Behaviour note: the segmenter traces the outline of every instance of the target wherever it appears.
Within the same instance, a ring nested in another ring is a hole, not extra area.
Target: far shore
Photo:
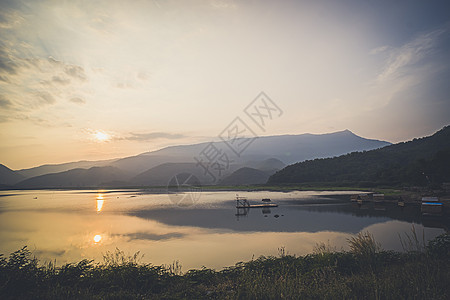
[[[225,186],[215,185],[206,185],[195,188],[201,191],[243,191],[250,192],[257,191],[280,192],[307,191],[335,192],[337,191],[346,192],[350,195],[361,193],[377,193],[384,194],[387,200],[398,200],[401,198],[409,198],[411,203],[420,200],[421,196],[426,194],[430,194],[430,191],[423,187],[385,187],[387,186],[373,187],[343,186],[338,185],[318,184],[303,184],[281,185],[264,185],[255,184],[253,185]],[[12,186],[5,187],[0,187],[1,191],[9,191],[18,190],[22,191],[31,190],[58,190],[65,191],[70,190],[91,191],[96,192],[101,191],[105,193],[125,191],[123,192],[136,191],[141,193],[156,194],[163,194],[168,193],[168,186],[103,186],[81,187],[53,187],[31,188],[20,188]],[[442,192],[448,198],[448,193]]]
[[[369,188],[359,187],[343,186],[309,185],[282,185],[278,186],[266,185],[247,185],[231,186],[209,185],[202,185],[199,189],[203,191],[270,191],[281,192],[304,191],[348,191],[349,195],[359,192],[383,192],[386,194],[402,194],[403,190],[399,189],[382,187],[380,188]],[[9,190],[93,190],[97,191],[101,190],[112,191],[129,191],[133,190],[138,191],[144,191],[157,194],[162,193],[167,193],[169,186],[103,186],[69,187],[53,187],[31,188],[23,188],[11,186],[6,187],[0,187],[0,190],[6,191]]]

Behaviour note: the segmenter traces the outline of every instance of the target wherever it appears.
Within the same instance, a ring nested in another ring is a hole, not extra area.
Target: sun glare
[[[111,137],[107,133],[100,131],[97,130],[93,135],[96,140],[102,142],[110,140]]]

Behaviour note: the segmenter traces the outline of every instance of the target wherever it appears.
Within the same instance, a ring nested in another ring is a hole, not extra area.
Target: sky
[[[12,169],[28,168],[49,163],[117,158],[159,149],[169,145],[188,144],[213,140],[238,116],[250,125],[251,121],[245,118],[245,108],[263,91],[281,110],[263,129],[253,126],[256,135],[271,135],[333,132],[348,129],[361,137],[397,142],[428,135],[450,124],[450,1],[375,1],[341,0],[320,1],[214,0],[178,1],[162,0],[116,1],[0,0],[0,163]]]

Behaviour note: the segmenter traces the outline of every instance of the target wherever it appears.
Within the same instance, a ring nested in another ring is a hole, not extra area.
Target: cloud
[[[71,82],[71,80],[63,76],[56,76],[56,75],[52,77],[51,80],[45,80],[41,82],[43,85],[50,86],[62,86],[69,85]]]
[[[39,106],[53,104],[57,101],[55,99],[50,93],[43,91],[41,91],[36,93],[37,101],[35,101],[35,105]]]
[[[79,97],[72,97],[74,98],[70,98],[69,101],[77,104],[85,104],[86,102],[85,100]]]
[[[66,85],[71,83],[70,79],[59,77],[61,76],[53,76],[52,78],[52,82],[62,85]]]
[[[0,115],[0,123],[4,123],[9,121],[10,119],[10,118],[6,116]]]
[[[24,19],[16,9],[14,9],[15,4],[11,2],[12,3],[5,3],[6,1],[2,0],[2,8],[0,11],[0,29],[10,29],[16,27],[22,23],[23,23]]]
[[[131,233],[123,235],[127,237],[131,240],[153,240],[151,241],[165,240],[175,238],[180,238],[184,236],[186,234],[176,232],[163,234],[150,233],[142,232],[139,232],[135,233]]]
[[[375,76],[370,89],[365,94],[364,108],[355,119],[357,124],[369,120],[366,124],[367,135],[371,135],[375,132],[384,132],[385,139],[392,141],[400,141],[414,137],[424,135],[448,123],[448,113],[450,104],[448,79],[450,74],[449,62],[450,38],[448,24],[443,27],[419,34],[410,40],[396,48],[389,47],[382,53],[388,57],[382,65],[381,72]],[[381,46],[378,50],[374,49],[373,53],[381,53]]]
[[[10,108],[12,104],[9,100],[4,98],[4,97],[0,95],[0,108],[6,109]]]
[[[433,31],[418,36],[413,40],[398,48],[393,48],[390,51],[390,56],[382,71],[377,78],[378,81],[384,81],[402,76],[403,74],[408,73],[405,69],[421,61],[423,58],[431,55],[439,39],[446,30],[444,29],[441,29]],[[370,52],[380,52],[380,48],[376,48]]]
[[[66,65],[64,69],[64,71],[65,73],[73,78],[77,79],[81,81],[86,81],[86,76],[83,68],[79,66],[71,65]]]
[[[38,109],[55,104],[60,100],[70,99],[71,102],[82,104],[86,102],[80,97],[74,97],[73,94],[79,94],[82,87],[88,80],[84,68],[80,66],[63,62],[52,57],[44,58],[35,56],[27,57],[22,56],[20,48],[13,50],[1,44],[0,47],[0,88],[3,94],[8,96],[8,102],[3,102],[2,106],[4,107],[8,104],[8,108],[15,111],[15,115],[22,114],[27,114]],[[37,124],[44,124],[40,120]]]
[[[33,124],[42,127],[50,128],[59,127],[69,127],[71,126],[66,123],[57,124],[48,120],[39,117],[26,115],[24,114],[18,114],[8,120],[10,120],[27,121],[32,123]]]
[[[123,139],[135,141],[146,141],[158,139],[181,139],[187,137],[185,136],[186,135],[161,132],[154,132],[150,133],[130,133],[130,136],[123,138]]]
[[[237,6],[234,0],[210,0],[209,2],[211,6],[217,9],[235,9]]]
[[[7,81],[7,75],[10,74],[16,74],[19,67],[19,65],[11,59],[11,50],[4,45],[5,44],[0,44],[0,80],[5,81]]]
[[[137,78],[144,81],[149,79],[149,77],[147,73],[143,71],[140,71],[139,73],[138,71]]]
[[[33,254],[40,257],[44,256],[49,257],[61,257],[68,252],[65,250],[42,250],[34,249],[33,252]]]
[[[133,85],[131,83],[125,82],[127,83],[118,83],[114,85],[116,88],[123,89],[128,89],[133,88]]]
[[[3,81],[10,83],[19,83],[24,80],[31,81],[29,80],[38,81],[47,85],[52,83],[62,85],[67,85],[71,83],[70,78],[83,82],[87,81],[87,77],[84,68],[80,66],[65,63],[57,60],[52,57],[46,58],[37,57],[25,58],[15,51],[11,50],[10,48],[0,44],[0,75]]]
[[[369,52],[370,55],[374,55],[384,52],[389,49],[390,49],[390,47],[386,45],[385,46],[381,46],[373,49]]]

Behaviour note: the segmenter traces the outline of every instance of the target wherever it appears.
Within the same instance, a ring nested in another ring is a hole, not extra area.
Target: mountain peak
[[[14,184],[24,179],[24,177],[16,172],[12,170],[6,166],[2,164],[0,164],[0,184]]]
[[[344,130],[336,133],[339,133],[351,135],[355,135],[353,132],[348,129],[346,129]]]

